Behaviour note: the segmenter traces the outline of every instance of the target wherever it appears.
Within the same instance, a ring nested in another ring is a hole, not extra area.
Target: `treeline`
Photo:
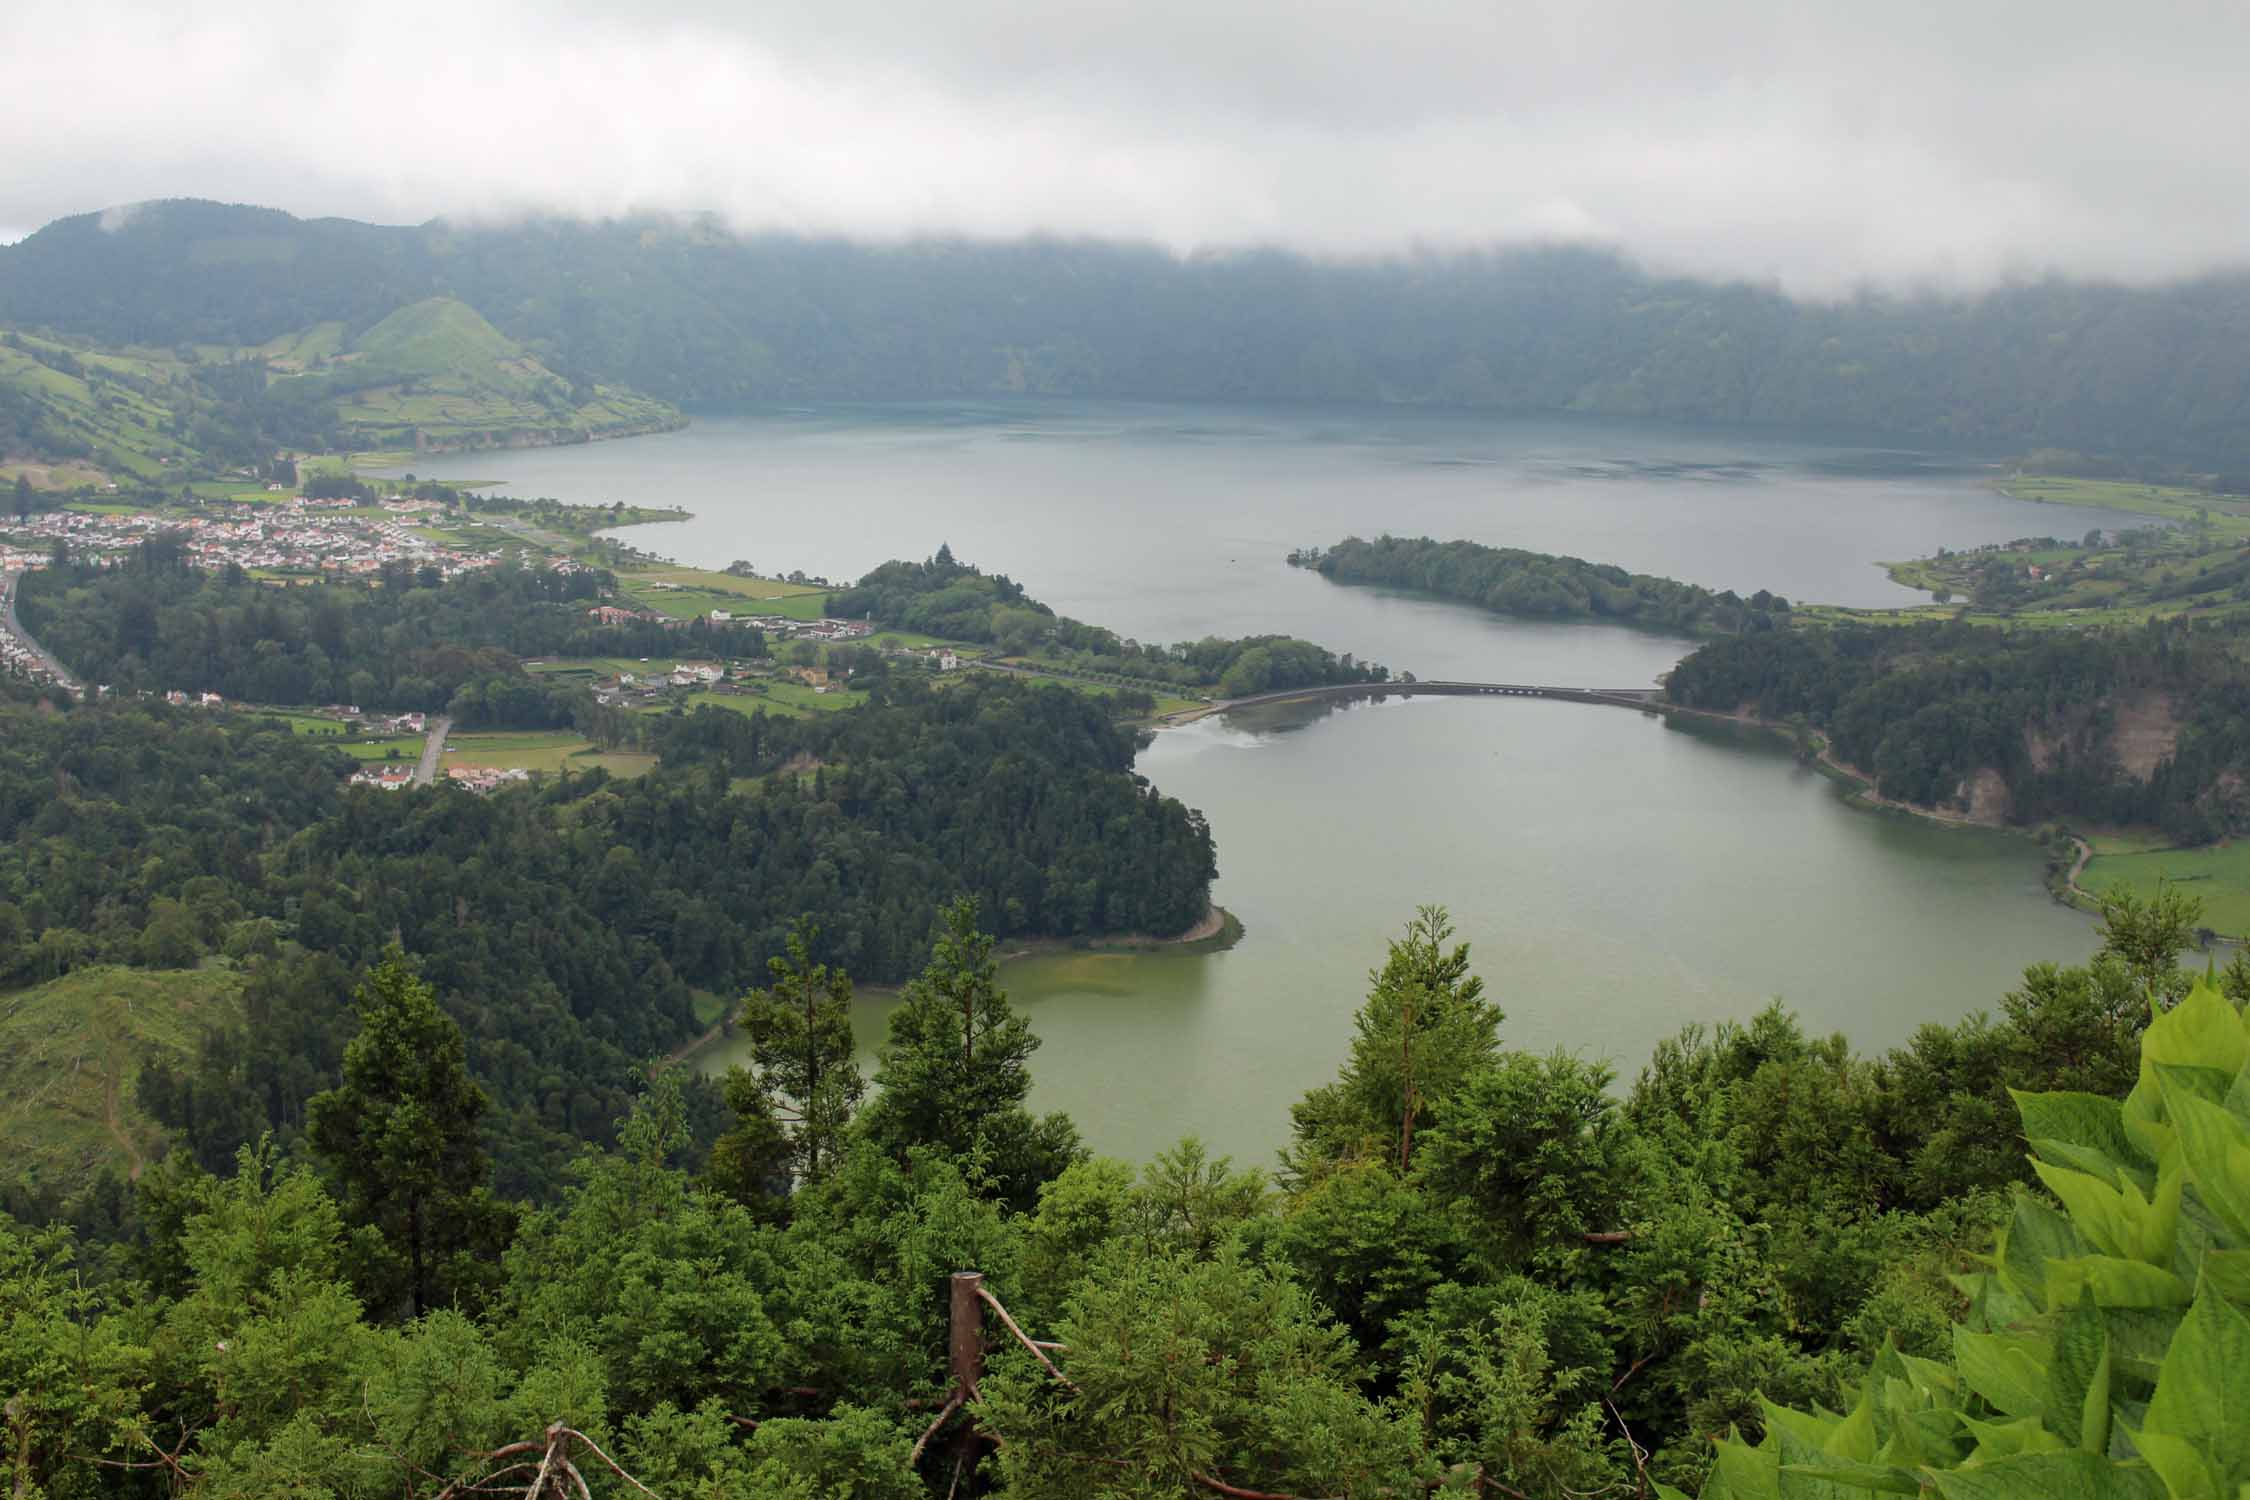
[[[0,704],[0,984],[36,982],[99,962],[170,968],[225,961],[249,967],[244,1020],[213,1034],[188,1066],[143,1073],[143,1101],[190,1153],[213,1165],[265,1130],[301,1130],[305,1100],[332,1079],[347,1031],[349,978],[396,941],[414,953],[467,1037],[471,1067],[499,1102],[487,1132],[507,1192],[549,1191],[575,1143],[607,1136],[637,1084],[639,1066],[695,1033],[694,992],[738,993],[780,947],[788,920],[809,911],[823,924],[820,954],[875,982],[905,979],[922,959],[932,910],[954,894],[975,894],[1006,937],[1184,931],[1205,916],[1215,856],[1203,819],[1132,774],[1135,741],[1088,699],[1060,688],[984,679],[937,689],[900,679],[857,712],[801,721],[711,709],[662,723],[660,769],[630,782],[595,773],[481,798],[447,787],[399,793],[343,790],[351,760],[256,719],[121,702],[60,713]]]
[[[2209,840],[2250,826],[2241,777],[2250,764],[2250,673],[2241,665],[2239,636],[2228,628],[2178,620],[2106,631],[2007,631],[1955,621],[1898,627],[1853,626],[1743,636],[1707,644],[1675,667],[1666,682],[1668,698],[1688,706],[1803,722],[1828,734],[1836,755],[1873,776],[1882,795],[1938,808],[1966,802],[1973,777],[1995,772],[2007,791],[2007,814],[2020,823],[2068,816],[2103,823],[2156,825],[2183,843]],[[2118,737],[2129,717],[2177,739],[2146,775],[2131,774],[2119,758]]]
[[[28,571],[19,585],[18,614],[28,630],[84,680],[127,690],[216,692],[232,700],[281,705],[340,703],[396,711],[455,711],[463,726],[546,727],[571,724],[583,711],[583,690],[545,685],[521,669],[521,660],[549,656],[762,656],[766,641],[755,627],[695,621],[675,630],[649,619],[600,625],[587,613],[614,590],[614,578],[599,571],[558,572],[506,563],[447,582],[435,570],[391,563],[368,583],[275,587],[232,567],[214,572],[191,566],[178,538],[157,537],[115,568],[87,563]]]
[[[1326,549],[1298,549],[1286,557],[1291,566],[1312,568],[1335,581],[1410,589],[1477,605],[1497,613],[1538,618],[1584,618],[1635,624],[1694,636],[1771,630],[1788,624],[1790,601],[1762,589],[1748,597],[1563,556],[1456,541],[1385,536],[1369,541],[1354,536]]]
[[[1799,303],[1774,289],[1654,275],[1607,251],[1561,247],[1323,262],[1271,251],[1177,257],[1152,247],[1043,240],[983,244],[933,238],[884,245],[732,233],[711,219],[541,221],[389,227],[179,199],[140,205],[124,226],[95,212],[59,220],[0,253],[0,322],[59,328],[114,344],[251,346],[334,319],[356,335],[408,303],[450,295],[478,309],[575,385],[600,378],[674,401],[937,397],[1017,392],[1181,399],[1372,401],[1725,423],[2099,453],[2238,472],[2250,467],[2250,348],[2232,334],[2250,308],[2250,277],[2230,272],[2145,288],[2038,278],[1972,296],[1878,295]],[[308,425],[318,412],[275,415]]]
[[[1144,644],[1120,638],[1113,631],[1060,616],[1005,575],[988,575],[956,560],[945,545],[921,564],[895,559],[876,568],[851,588],[830,595],[828,611],[839,618],[870,618],[894,628],[994,645],[1003,656],[1030,656],[1080,673],[1124,676],[1177,687],[1214,689],[1227,698],[1309,685],[1387,680],[1388,670],[1292,637],[1260,636],[1229,640],[1210,638],[1173,645]]]
[[[1882,1060],[1806,1035],[1784,1011],[1674,1038],[1623,1094],[1599,1064],[1506,1046],[1504,1013],[1440,910],[1423,910],[1371,974],[1337,1078],[1301,1100],[1279,1177],[1214,1159],[1192,1139],[1140,1166],[1089,1157],[1066,1118],[1027,1109],[1036,1038],[1008,1001],[971,905],[950,908],[892,1019],[871,1094],[855,1062],[850,975],[815,957],[822,934],[800,924],[743,1007],[753,1061],[727,1078],[725,1127],[705,1148],[669,1082],[642,1093],[616,1147],[582,1155],[557,1201],[533,1206],[490,1193],[478,1128],[505,1098],[479,1086],[424,974],[394,951],[359,980],[334,1079],[309,1100],[297,1150],[266,1141],[209,1173],[181,1150],[56,1228],[0,1227],[11,1317],[0,1360],[12,1431],[0,1472],[18,1493],[231,1496],[647,1493],[723,1497],[1161,1497],[1445,1494],[1782,1496],[1781,1461],[1886,1483],[1979,1463],[1977,1495],[2165,1494],[2154,1485],[2056,1487],[2107,1456],[2112,1402],[2218,1495],[2250,1475],[2223,1392],[2245,1377],[2236,1165],[2205,1134],[2240,1124],[2172,1096],[2216,1091],[2242,1070],[2247,962],[2192,995],[2177,963],[2190,905],[2116,906],[2089,966],[2034,969],[1999,1017],[1930,1028]],[[991,1355],[978,1388],[948,1400],[946,1287],[971,1268],[1038,1353],[980,1307]],[[2045,1206],[2021,1154],[2027,1125],[2076,1221]],[[2137,1145],[2179,1135],[2152,1209]],[[2196,1280],[2114,1266],[2177,1254]],[[2019,1193],[2005,1253],[1982,1259]]]

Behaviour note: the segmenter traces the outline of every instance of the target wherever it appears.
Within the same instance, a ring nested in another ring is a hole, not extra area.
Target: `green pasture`
[[[2130,842],[2110,836],[2114,852],[2104,852],[2104,837],[2089,840],[2097,852],[2078,879],[2081,886],[2094,893],[2121,889],[2143,897],[2153,896],[2161,882],[2198,899],[2203,907],[2202,925],[2232,937],[2250,936],[2250,841],[2237,841],[2196,848],[2143,848],[2131,850]]]
[[[440,770],[462,765],[520,768],[541,774],[602,768],[622,777],[641,774],[656,765],[656,756],[644,753],[603,751],[574,731],[457,733],[449,735]]]

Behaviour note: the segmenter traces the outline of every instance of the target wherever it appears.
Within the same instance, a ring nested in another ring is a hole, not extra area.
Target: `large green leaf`
[[[1713,1468],[1701,1493],[1700,1500],[1782,1500],[1779,1444],[1770,1442],[1757,1447],[1731,1438],[1718,1443],[1715,1451]]]
[[[2046,1269],[2048,1260],[2083,1255],[2093,1246],[2072,1226],[2070,1218],[2027,1194],[2018,1193],[2010,1222],[2003,1228],[1994,1257],[2011,1290],[2039,1309],[2047,1306]],[[1999,1312],[1987,1302],[1987,1314]],[[1990,1326],[2001,1326],[1997,1320]]]
[[[2090,1292],[2095,1302],[2106,1308],[2134,1308],[2187,1307],[2193,1299],[2193,1288],[2171,1271],[2139,1261],[2102,1256],[2087,1256],[2051,1261],[2048,1268],[2048,1290],[2052,1305],[2057,1308],[2075,1305],[2083,1294]]]
[[[2250,1303],[2250,1249],[2215,1249],[2206,1252],[2200,1262],[2201,1281],[2220,1294],[2237,1303]]]
[[[1954,1336],[1955,1363],[1964,1383],[1996,1410],[2010,1417],[2040,1418],[2044,1413],[2048,1387],[2047,1350],[2041,1341],[2021,1335],[2000,1333],[1984,1334],[1956,1328]]]
[[[2250,1319],[2206,1286],[2175,1333],[2147,1413],[2144,1433],[2183,1440],[2209,1465],[2218,1494],[2228,1494],[2250,1479]]]
[[[2223,1500],[2209,1465],[2189,1441],[2172,1435],[2142,1431],[2130,1434],[2136,1450],[2163,1481],[2169,1500]]]
[[[2090,1454],[2103,1454],[2109,1445],[2111,1369],[2107,1331],[2090,1288],[2082,1291],[2079,1300],[2065,1313],[2057,1329],[2049,1369],[2049,1400],[2046,1424],[2052,1431]]]
[[[2151,1470],[2133,1465],[2121,1465],[2085,1452],[2073,1451],[2025,1455],[1961,1469],[1928,1471],[1927,1476],[1944,1500],[2163,1500],[2165,1491]]]
[[[1874,1492],[1919,1495],[1922,1487],[1914,1471],[1885,1465],[1827,1461],[1816,1465],[1784,1463],[1781,1470],[1784,1493],[1795,1500],[1804,1481],[1812,1480]]]
[[[2222,1107],[2186,1093],[2166,1098],[2167,1107],[2178,1133],[2179,1149],[2199,1198],[2239,1245],[2250,1245],[2250,1128]]]
[[[2199,980],[2180,1004],[2154,1018],[2142,1037],[2143,1066],[2170,1064],[2214,1069],[2232,1078],[2250,1059],[2250,1031],[2246,1031],[2244,1017],[2209,980]]]
[[[2034,1171],[2069,1211],[2072,1223],[2084,1238],[2107,1255],[2168,1267],[2172,1259],[2178,1229],[2180,1181],[2176,1172],[2160,1178],[2156,1201],[2149,1200],[2134,1182],[2121,1178],[2115,1188],[2085,1173],[2034,1160]],[[2057,1300],[2051,1287],[2046,1298],[2051,1307]]]
[[[2100,1095],[2065,1091],[2036,1093],[2010,1090],[2022,1119],[2024,1133],[2037,1153],[2102,1178],[2114,1186],[2117,1173],[2125,1172],[2146,1178],[2153,1170],[2153,1162],[2143,1157],[2126,1133],[2120,1101]],[[2107,1170],[2097,1170],[2096,1162],[2106,1163]]]

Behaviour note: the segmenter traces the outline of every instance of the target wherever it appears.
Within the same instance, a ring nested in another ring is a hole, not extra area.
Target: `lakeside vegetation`
[[[1427,537],[1408,539],[1384,534],[1371,542],[1354,536],[1327,548],[1302,548],[1287,554],[1289,566],[1313,569],[1337,583],[1381,585],[1412,590],[1503,614],[1545,619],[1586,619],[1628,624],[1693,636],[1787,628],[1790,602],[1763,589],[1748,598],[1574,558],[1461,541],[1439,542]]]
[[[1110,630],[1060,616],[1004,575],[990,575],[957,560],[943,545],[934,556],[920,563],[898,560],[882,564],[849,589],[828,596],[827,610],[840,618],[872,620],[900,629],[988,645],[995,655],[1127,687],[1163,690],[1207,688],[1226,698],[1323,683],[1387,681],[1388,670],[1292,637],[1266,636],[1157,645],[1123,639]]]
[[[0,1238],[15,1305],[0,1369],[23,1392],[5,1476],[46,1493],[326,1493],[427,1499],[571,1458],[654,1493],[861,1498],[1452,1493],[1782,1496],[1779,1465],[1834,1482],[2032,1500],[2068,1474],[2086,1495],[2222,1494],[2250,1476],[2227,1422],[2250,1331],[2233,1259],[2250,1251],[2243,1124],[2209,1096],[2250,1087],[2249,962],[2206,981],[2177,966],[2193,904],[2113,904],[2088,965],[2035,965],[1994,1015],[1930,1027],[1880,1058],[1805,1033],[1785,1010],[1669,1038],[1626,1090],[1599,1064],[1509,1046],[1506,1010],[1439,908],[1419,912],[1367,976],[1354,1037],[1332,1080],[1301,1098],[1280,1173],[1241,1168],[1189,1139],[1140,1166],[1090,1157],[1066,1115],[1027,1109],[1038,1038],[1009,1002],[973,905],[948,906],[889,1026],[871,1094],[854,1060],[851,973],[822,958],[818,924],[799,921],[740,1004],[753,1049],[710,1112],[668,1071],[643,1088],[616,1136],[528,1200],[494,1192],[491,1122],[508,1104],[426,973],[398,951],[372,955],[353,987],[336,1063],[291,1125],[207,1167],[185,1150],[67,1197],[18,1184]],[[978,1317],[987,1351],[973,1391],[948,1374],[947,1281],[971,1268],[1009,1323]],[[76,1380],[24,1386],[32,1371],[69,1367]]]

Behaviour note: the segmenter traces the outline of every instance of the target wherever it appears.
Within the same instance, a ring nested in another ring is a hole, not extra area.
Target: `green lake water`
[[[1774,996],[1868,1049],[1997,1002],[2028,962],[2082,959],[2095,945],[2091,923],[2047,898],[2029,841],[1860,811],[1770,739],[1675,726],[1626,710],[1533,700],[1422,699],[1233,715],[1158,734],[1138,766],[1158,787],[1207,813],[1220,849],[1217,899],[1246,923],[1244,942],[1224,954],[1063,954],[1009,962],[1004,979],[1043,1037],[1035,1105],[1069,1110],[1097,1150],[1138,1158],[1187,1134],[1261,1163],[1286,1139],[1288,1103],[1335,1072],[1368,971],[1419,902],[1449,905],[1518,1047],[1570,1049],[1636,1071],[1653,1041],[1691,1022],[1747,1018]],[[1955,458],[1657,429],[1412,412],[1029,401],[778,409],[698,419],[686,432],[587,447],[457,458],[451,471],[569,500],[682,503],[697,519],[625,535],[688,562],[850,576],[891,555],[955,554],[1016,578],[1061,610],[1152,640],[1282,630],[1429,676],[1618,687],[1653,684],[1691,643],[1628,629],[1509,621],[1429,600],[1335,586],[1280,562],[1288,547],[1389,530],[1572,553],[1706,584],[1860,605],[1911,601],[1874,563],[1950,546],[2123,523],[2121,518],[2006,500]],[[890,1001],[870,998],[858,1029],[871,1051]]]

